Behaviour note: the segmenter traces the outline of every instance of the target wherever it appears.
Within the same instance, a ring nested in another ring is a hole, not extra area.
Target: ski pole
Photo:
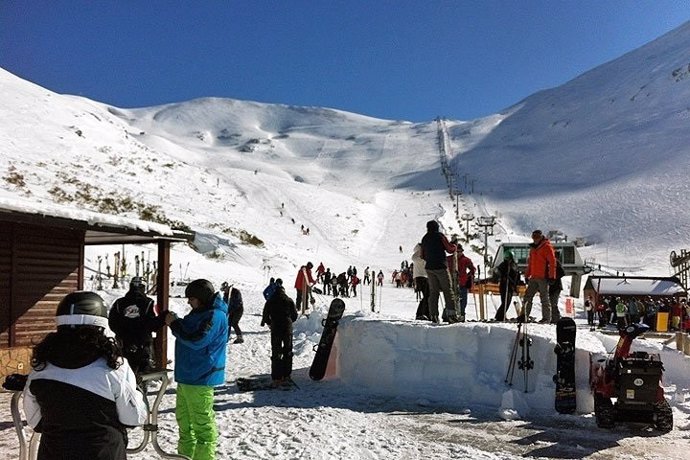
[[[516,334],[511,351],[508,368],[504,382],[511,386],[512,386],[513,375],[514,375],[515,362],[517,358],[517,348],[518,348],[521,325],[522,324],[518,324],[518,328]]]

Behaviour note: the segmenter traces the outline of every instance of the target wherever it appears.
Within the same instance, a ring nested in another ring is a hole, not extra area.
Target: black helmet
[[[56,313],[56,321],[58,326],[68,325],[72,326],[89,325],[96,326],[104,328],[108,327],[107,308],[104,301],[98,294],[88,291],[76,291],[65,296],[58,305]]]
[[[130,290],[138,290],[136,291],[144,292],[146,288],[146,285],[142,277],[136,276],[130,280]]]
[[[215,290],[211,282],[205,279],[197,279],[188,284],[185,290],[185,298],[193,297],[199,299],[202,305],[207,306],[211,306],[215,294]]]

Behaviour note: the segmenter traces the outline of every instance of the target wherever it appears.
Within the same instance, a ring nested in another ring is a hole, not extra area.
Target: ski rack
[[[166,458],[192,460],[185,455],[165,452],[160,446],[157,439],[158,429],[158,409],[169,384],[168,370],[161,370],[140,375],[143,383],[160,380],[161,384],[153,404],[148,410],[147,421],[142,427],[144,431],[143,438],[140,444],[136,447],[126,449],[128,454],[135,454],[144,450],[149,441],[152,443],[154,449],[161,457]],[[148,398],[145,394],[143,398]]]

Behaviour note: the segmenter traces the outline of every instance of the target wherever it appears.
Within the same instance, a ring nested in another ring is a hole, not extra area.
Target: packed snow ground
[[[586,236],[592,244],[582,254],[614,270],[667,276],[668,253],[686,245],[688,184],[682,172],[687,156],[687,52],[690,28],[687,24],[653,44],[552,91],[537,94],[501,114],[469,122],[448,122],[456,180],[469,179],[456,211],[440,171],[436,124],[379,120],[329,109],[279,106],[212,98],[143,109],[119,109],[78,97],[59,95],[0,70],[0,141],[5,147],[0,163],[4,174],[0,192],[3,203],[49,203],[134,217],[152,209],[169,220],[183,222],[197,232],[194,249],[176,244],[172,254],[173,278],[209,278],[216,286],[227,280],[243,291],[245,344],[230,344],[226,384],[218,388],[216,406],[221,435],[219,458],[391,459],[406,458],[686,458],[690,381],[687,359],[671,348],[651,343],[666,365],[665,391],[673,406],[676,428],[661,437],[641,426],[625,425],[610,431],[597,429],[588,408],[585,371],[588,352],[613,349],[613,338],[579,329],[578,372],[579,414],[566,416],[553,412],[553,329],[534,325],[536,366],[526,394],[519,385],[512,392],[502,384],[514,326],[476,323],[435,327],[412,321],[416,307],[412,291],[385,285],[377,298],[378,313],[368,313],[368,295],[349,300],[338,345],[342,377],[322,382],[310,382],[307,373],[320,332],[318,314],[296,322],[294,376],[299,390],[237,393],[235,378],[269,373],[269,333],[260,327],[261,291],[270,276],[282,277],[290,287],[300,264],[323,262],[338,274],[354,264],[361,274],[366,265],[389,276],[422,237],[426,220],[440,219],[446,233],[460,233],[455,214],[496,215],[499,222],[487,244],[491,255],[502,240],[526,241],[532,227],[557,228],[572,236]],[[0,453],[10,457],[17,453],[7,394],[1,394]],[[163,403],[160,424],[162,445],[175,450],[174,383]],[[96,269],[96,258],[122,248],[93,247],[86,250],[87,268]],[[481,237],[466,242],[467,254],[479,266]],[[181,314],[187,310],[183,299],[172,298],[170,307]],[[155,248],[134,247],[129,254],[155,254]],[[122,291],[105,290],[102,295],[113,301]],[[245,235],[257,236],[263,244],[247,244]],[[151,448],[134,459],[155,458]]]
[[[588,352],[612,351],[616,339],[579,327],[577,361],[579,402],[577,415],[558,415],[553,409],[554,327],[543,325],[529,326],[535,338],[532,352],[536,365],[525,394],[519,370],[512,390],[504,382],[510,347],[515,334],[516,325],[474,322],[439,326],[413,320],[417,302],[412,289],[394,287],[387,277],[383,287],[376,289],[377,313],[371,313],[368,285],[357,297],[346,299],[347,308],[336,347],[342,376],[315,383],[308,378],[308,369],[321,333],[320,320],[331,298],[316,294],[315,312],[295,323],[295,357],[293,377],[299,388],[291,391],[237,392],[235,378],[270,373],[270,332],[259,324],[263,303],[259,284],[237,283],[244,295],[245,314],[241,323],[246,343],[229,345],[226,384],[218,388],[215,407],[221,434],[217,458],[266,459],[270,458],[339,459],[457,458],[487,459],[538,458],[652,458],[685,459],[684,447],[690,438],[690,360],[658,342],[637,341],[634,349],[652,348],[660,353],[667,368],[665,379],[667,397],[672,403],[676,426],[671,433],[660,435],[642,425],[619,425],[613,431],[596,428],[587,389]],[[166,450],[174,450],[177,435],[174,417],[174,381],[161,407],[159,440]],[[4,423],[0,436],[0,452],[16,452],[16,441],[9,417],[9,395],[3,394],[0,402]],[[193,265],[188,274],[193,277],[220,272],[224,264],[207,260],[201,268]],[[183,298],[172,297],[171,308],[182,315],[189,310]],[[183,260],[193,254],[187,248],[177,247],[174,260]],[[143,453],[129,456],[134,459],[156,458],[151,446]],[[124,291],[108,290],[101,293],[111,301]],[[474,302],[470,299],[468,319],[476,318]],[[130,445],[137,444],[140,430],[132,430]],[[489,299],[489,314],[493,314],[494,299]],[[282,275],[290,285],[291,274]],[[170,337],[170,356],[175,345]],[[211,277],[217,285],[222,278]]]

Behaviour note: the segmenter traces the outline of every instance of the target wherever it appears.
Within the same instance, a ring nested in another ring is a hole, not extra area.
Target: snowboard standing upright
[[[325,374],[331,350],[333,345],[339,322],[345,310],[345,304],[342,299],[336,298],[331,302],[327,316],[322,322],[324,327],[319,343],[315,348],[316,353],[312,364],[309,371],[310,378],[314,380],[321,380]]]
[[[556,373],[553,378],[556,387],[555,392],[555,408],[559,413],[568,414],[575,412],[576,408],[575,361],[575,353],[576,325],[573,319],[568,317],[564,317],[559,320],[556,325],[557,337],[557,344],[554,350],[557,356],[557,366]]]

